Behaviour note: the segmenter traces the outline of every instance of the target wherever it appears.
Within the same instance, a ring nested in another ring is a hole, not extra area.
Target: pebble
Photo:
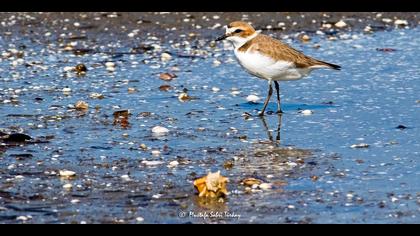
[[[396,25],[400,26],[404,26],[408,25],[408,21],[407,20],[403,20],[397,19],[399,20],[395,20],[394,23]]]
[[[67,190],[68,190],[72,189],[73,185],[69,183],[64,185],[63,184],[63,188]]]
[[[76,68],[69,66],[67,66],[63,68],[63,71],[66,72],[72,71]]]
[[[164,62],[166,62],[172,59],[172,56],[168,53],[162,53],[161,56],[161,60]]]
[[[76,72],[80,74],[86,73],[87,71],[87,67],[83,64],[78,64],[75,68]]]
[[[149,149],[148,148],[146,144],[140,144],[140,149],[145,150]]]
[[[169,168],[173,168],[179,165],[179,162],[177,161],[171,161],[168,166]]]
[[[130,181],[131,180],[129,176],[130,175],[122,175],[121,178],[125,181]]]
[[[20,216],[16,218],[16,220],[25,221],[29,220],[28,219],[28,217],[24,216]]]
[[[305,35],[302,36],[301,39],[303,42],[307,42],[311,40],[310,36],[309,36],[305,34]]]
[[[137,217],[136,220],[138,222],[143,222],[144,220],[144,218],[142,217]]]
[[[212,87],[212,91],[215,92],[219,92],[221,89],[217,87]]]
[[[76,204],[80,202],[80,200],[78,199],[75,199],[71,200],[72,205],[73,204]]]
[[[78,110],[87,110],[89,107],[88,103],[84,101],[78,101],[77,103],[76,101],[75,108]]]
[[[142,161],[141,163],[147,166],[154,166],[163,164],[165,162],[159,161]]]
[[[303,115],[308,116],[313,114],[313,112],[314,111],[310,110],[305,109],[307,110],[302,110],[300,113]]]
[[[340,28],[346,27],[348,25],[342,20],[338,21],[336,24],[335,22],[335,27]]]
[[[95,99],[103,99],[104,97],[105,96],[99,93],[91,93],[89,96],[90,98]]]
[[[384,18],[383,17],[382,22],[387,23],[391,23],[392,21],[393,20],[388,18]]]
[[[127,93],[133,93],[137,92],[137,89],[135,88],[129,87],[127,91],[129,92]]]
[[[272,188],[272,184],[268,183],[263,183],[258,186],[258,187],[263,190],[267,190]]]
[[[171,81],[178,76],[174,75],[176,74],[170,73],[161,73],[159,76],[160,79],[166,81]]]
[[[62,91],[64,93],[69,93],[73,90],[70,88],[63,88]]]
[[[255,95],[250,95],[248,96],[247,96],[246,100],[251,103],[258,103],[258,102],[260,99],[261,98]]]
[[[74,177],[76,174],[76,172],[67,170],[60,170],[59,173],[60,176],[66,178]]]
[[[158,156],[162,153],[158,150],[153,150],[151,151],[152,155],[157,156]]]
[[[113,62],[106,62],[105,65],[107,67],[115,67],[115,63]]]
[[[169,130],[167,128],[160,126],[156,126],[152,128],[152,133],[159,134],[165,134],[169,133]]]
[[[332,25],[327,23],[328,24],[322,24],[322,28],[327,28],[328,29],[332,27]]]
[[[359,144],[355,144],[351,145],[351,148],[367,148],[371,145],[365,143],[361,143]]]
[[[395,197],[392,197],[391,200],[392,202],[396,202],[400,200],[399,199]]]
[[[221,63],[219,60],[214,60],[213,63],[214,66],[218,66],[222,64]]]
[[[190,99],[190,97],[187,93],[183,92],[184,93],[181,93],[178,97],[179,100],[183,102],[184,102]]]
[[[368,33],[372,32],[372,28],[370,26],[366,26],[364,29],[364,32]]]
[[[115,67],[106,67],[106,70],[109,72],[114,72],[116,70]]]

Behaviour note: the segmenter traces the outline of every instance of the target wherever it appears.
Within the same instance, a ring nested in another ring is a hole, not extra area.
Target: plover
[[[226,33],[215,40],[220,41],[225,39],[231,42],[234,47],[234,52],[241,66],[249,73],[261,79],[267,80],[269,85],[268,94],[263,107],[259,115],[263,116],[270,99],[273,91],[272,84],[274,83],[277,93],[278,113],[282,113],[280,102],[280,92],[279,81],[288,81],[301,79],[306,76],[315,69],[327,68],[340,70],[340,66],[312,58],[295,49],[284,43],[269,36],[262,34],[246,22],[239,21],[235,21],[226,26]]]

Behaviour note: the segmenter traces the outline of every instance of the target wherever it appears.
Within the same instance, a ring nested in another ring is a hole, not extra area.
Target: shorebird
[[[278,108],[277,112],[281,114],[282,112],[280,101],[280,92],[279,81],[285,81],[298,80],[308,75],[315,69],[327,68],[331,69],[340,70],[340,66],[312,58],[295,49],[284,43],[269,36],[262,34],[246,22],[239,21],[235,21],[226,26],[226,31],[224,35],[216,39],[216,41],[227,40],[233,44],[234,48],[234,53],[240,64],[247,72],[261,79],[267,80],[269,86],[268,91],[268,95],[266,99],[262,111],[258,114],[263,117],[273,91],[272,84],[274,83],[277,93],[277,100]]]

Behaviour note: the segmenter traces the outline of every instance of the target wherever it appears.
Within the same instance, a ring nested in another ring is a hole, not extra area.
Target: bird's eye
[[[243,31],[242,29],[237,29],[233,32],[235,33],[239,33]]]

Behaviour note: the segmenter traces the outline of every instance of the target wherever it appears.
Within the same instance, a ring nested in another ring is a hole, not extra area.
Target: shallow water
[[[418,223],[420,215],[420,186],[417,181],[420,174],[419,89],[419,29],[376,32],[371,35],[355,33],[356,39],[329,41],[317,36],[308,44],[285,40],[311,56],[342,65],[342,72],[318,70],[305,80],[280,83],[284,115],[268,114],[264,120],[256,116],[265,96],[267,84],[246,74],[236,62],[228,44],[210,47],[207,40],[193,41],[190,45],[182,43],[177,47],[152,38],[144,42],[160,44],[161,50],[137,54],[88,53],[80,56],[62,50],[58,42],[45,43],[42,38],[21,37],[17,34],[0,38],[1,51],[26,45],[24,61],[16,62],[16,57],[2,58],[0,76],[0,126],[3,131],[22,131],[37,139],[49,138],[48,143],[28,144],[0,149],[0,219],[1,223],[22,222],[17,217],[26,215],[28,223],[135,223],[137,217],[143,217],[146,223],[256,222],[263,223]],[[209,202],[198,198],[192,184],[193,179],[218,170],[230,179],[228,188],[231,193],[224,202]],[[273,190],[246,193],[240,182],[245,177],[255,177],[274,184]],[[119,40],[100,48],[89,37],[78,44],[104,52],[129,52],[131,46]],[[113,111],[130,110],[129,126],[114,124]],[[78,76],[62,69],[83,63],[89,68],[85,76]],[[194,217],[189,214],[222,212],[230,212],[230,217]],[[64,169],[75,171],[78,175],[72,180],[61,179],[56,173]],[[90,103],[88,112],[70,109],[79,99]],[[164,136],[153,135],[151,130],[156,124],[168,128],[170,133]],[[159,80],[159,74],[163,72],[175,73],[178,77],[170,82]],[[245,100],[250,93],[262,97],[259,104],[250,104]],[[178,96],[185,88],[193,99],[185,102],[178,101]],[[169,51],[174,55],[169,62],[161,62],[161,51]],[[103,64],[110,61],[116,63],[115,72],[108,72]],[[314,110],[310,117],[299,114],[300,109]],[[369,148],[351,148],[352,144],[369,143]],[[277,106],[274,97],[267,110],[275,111]],[[144,165],[145,160],[163,162],[155,166]],[[101,93],[105,99],[89,98],[91,93]],[[395,48],[394,52],[381,52],[375,48]],[[173,88],[168,91],[158,90],[164,83]],[[174,159],[180,163],[176,168],[167,166]],[[233,161],[233,168],[223,168],[226,161]],[[70,191],[61,187],[68,182],[74,186]],[[65,95],[62,89],[68,87],[73,91]],[[160,155],[153,155],[152,150],[160,150]],[[319,50],[313,47],[314,42],[320,45]],[[136,92],[128,92],[128,88],[134,88]],[[407,129],[396,129],[403,124]],[[144,143],[149,149],[139,148]],[[128,174],[129,179],[120,177]]]

